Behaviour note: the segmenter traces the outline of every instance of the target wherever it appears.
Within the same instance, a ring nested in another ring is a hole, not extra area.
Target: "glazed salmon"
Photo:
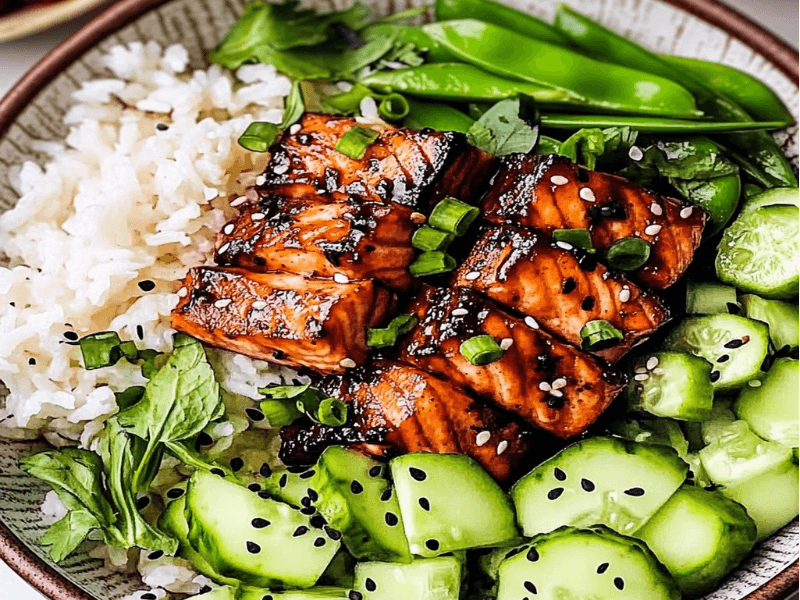
[[[638,287],[621,274],[609,271],[590,254],[559,245],[548,236],[535,231],[507,226],[487,229],[453,276],[453,284],[478,290],[502,305],[532,318],[535,323],[574,346],[581,347],[580,331],[589,321],[606,320],[623,334],[623,341],[615,347],[593,353],[614,364],[636,344],[645,340],[670,318],[668,310],[656,296]]]
[[[522,320],[500,309],[494,302],[467,288],[444,289],[426,286],[412,307],[420,322],[402,343],[401,359],[444,378],[490,400],[502,408],[517,414],[529,423],[562,438],[569,438],[583,433],[600,415],[625,385],[625,377],[609,368],[591,356],[557,340],[543,331],[525,324]],[[461,354],[460,347],[463,342],[477,335],[488,335],[505,349],[500,359],[486,365],[474,365]]]
[[[329,445],[348,445],[371,454],[381,456],[421,451],[467,454],[477,461],[498,480],[507,480],[529,447],[529,433],[505,415],[474,400],[459,388],[412,366],[390,361],[380,360],[345,375],[327,377],[316,383],[326,394],[340,399],[350,407],[348,421],[343,427],[330,427],[316,424],[303,427],[295,424],[281,429],[282,443],[280,457],[286,464],[310,464]]]
[[[179,293],[180,301],[172,313],[172,327],[212,345],[260,359],[295,368],[306,367],[323,374],[343,372],[367,360],[366,329],[385,322],[393,310],[395,302],[394,294],[369,281],[353,281],[345,284],[322,278],[306,278],[296,275],[273,272],[258,273],[236,268],[197,267],[190,270]]]
[[[407,268],[414,258],[415,252],[411,245],[411,238],[418,225],[412,221],[412,208],[399,205],[360,201],[349,197],[335,200],[314,195],[295,198],[270,197],[245,208],[237,218],[225,225],[217,238],[216,263],[255,270],[283,271],[300,275],[352,279],[375,279],[394,290],[407,290],[414,281]]]
[[[271,194],[296,197],[312,194],[324,194],[338,196],[354,196],[364,201],[397,203],[425,212],[435,202],[447,196],[453,196],[465,202],[477,201],[497,163],[494,158],[468,145],[464,134],[429,130],[416,131],[404,128],[382,128],[379,138],[369,146],[361,159],[352,159],[335,149],[336,144],[347,131],[358,125],[354,118],[306,113],[298,124],[286,131],[273,145],[269,164],[257,183],[256,189],[262,197]]]
[[[650,244],[650,258],[641,268],[629,274],[631,278],[653,289],[664,289],[675,283],[689,265],[701,240],[707,217],[705,211],[676,199],[654,194],[637,184],[613,175],[587,170],[562,157],[554,155],[532,156],[516,154],[503,158],[492,187],[482,201],[485,218],[495,224],[506,223],[531,227],[550,234],[557,229],[588,229],[594,248],[604,251],[623,238],[639,237]]]

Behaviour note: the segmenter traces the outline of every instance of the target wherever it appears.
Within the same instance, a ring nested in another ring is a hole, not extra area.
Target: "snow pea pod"
[[[469,116],[455,108],[446,104],[433,102],[425,102],[407,97],[409,112],[403,122],[404,126],[417,130],[425,128],[429,128],[441,131],[453,131],[466,133],[475,121]]]
[[[628,127],[643,133],[715,133],[760,130],[777,129],[782,127],[782,122],[756,122],[752,121],[732,122],[701,121],[641,116],[606,115],[562,114],[548,113],[541,115],[541,124],[543,128],[570,130],[586,128]]]
[[[691,72],[695,78],[704,82],[713,90],[729,98],[743,108],[755,119],[769,121],[783,121],[786,126],[791,126],[796,121],[788,109],[774,91],[761,81],[749,74],[732,67],[718,63],[692,58],[668,55],[660,55],[663,60],[678,68],[682,68]]]
[[[692,72],[681,66],[666,62],[662,58],[564,5],[560,5],[557,11],[555,27],[591,55],[622,65],[632,65],[643,71],[679,82],[695,94],[698,105],[706,115],[720,121],[744,121],[753,119],[746,111],[727,97],[708,88],[705,83],[695,78]],[[759,181],[768,182],[771,187],[782,186],[795,187],[797,180],[787,159],[774,140],[766,131],[730,134],[721,138],[726,146],[732,146],[749,155],[753,165],[760,171]]]
[[[469,19],[434,23],[423,26],[423,30],[442,46],[460,60],[501,76],[556,87],[585,100],[584,107],[598,109],[608,112],[615,112],[689,118],[701,116],[689,91],[672,81],[621,66],[602,63],[567,49],[527,37],[495,25]]]

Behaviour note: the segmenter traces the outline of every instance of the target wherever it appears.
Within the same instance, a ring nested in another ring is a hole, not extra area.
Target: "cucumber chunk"
[[[605,528],[595,527],[587,530],[564,528],[536,537],[519,553],[503,562],[500,567],[498,600],[519,600],[523,598],[570,599],[663,600],[680,600],[681,594],[671,576],[642,542],[617,534]]]
[[[800,189],[796,188],[772,188],[755,195],[748,197],[744,203],[741,210],[742,213],[753,211],[766,206],[781,205],[787,205],[800,207]]]
[[[800,416],[798,383],[800,376],[800,363],[795,359],[781,358],[776,360],[758,387],[746,386],[741,392],[734,406],[734,410],[738,417],[745,420],[756,434],[767,440],[779,442],[791,448],[799,447]]]
[[[769,339],[767,326],[763,323],[735,315],[725,314],[717,314],[708,316],[685,318],[670,334],[665,343],[666,349],[690,353],[705,359],[713,365],[710,378],[715,390],[738,389],[750,380],[757,378],[760,372],[760,368],[768,352]]]
[[[443,556],[438,558],[418,559],[409,564],[370,562],[359,563],[356,568],[355,590],[361,594],[364,600],[459,600],[463,562],[455,556]]]
[[[316,465],[316,474],[311,482],[319,498],[313,499],[315,507],[327,520],[330,527],[341,532],[345,546],[356,558],[380,561],[394,561],[408,563],[412,559],[397,498],[385,476],[388,467],[357,452],[334,446],[326,449]]]
[[[798,227],[800,211],[796,206],[775,205],[759,208],[742,214],[724,232],[718,247],[715,265],[718,278],[723,282],[732,284],[741,290],[772,298],[791,298],[797,296],[800,277],[797,258],[800,238]]]
[[[775,300],[765,299],[755,295],[742,295],[741,300],[747,317],[766,323],[769,328],[769,335],[773,345],[777,349],[787,348],[792,349],[800,346],[800,307],[796,304]]]
[[[714,403],[713,409],[708,419],[701,424],[702,442],[701,448],[713,443],[722,437],[728,435],[738,427],[748,429],[743,423],[737,426],[731,426],[737,419],[732,406],[732,401],[728,399],[717,399]]]
[[[347,588],[351,589],[353,585],[356,560],[349,554],[345,548],[341,548],[337,554],[336,554],[319,580],[319,584],[324,586],[333,587]]]
[[[190,478],[186,496],[186,514],[189,527],[188,538],[191,544],[216,571],[227,577],[237,578],[248,584],[264,587],[276,586],[306,588],[314,585],[338,550],[340,543],[313,527],[308,517],[285,504],[269,499],[263,499],[246,488],[206,472],[195,471]]]
[[[242,588],[237,600],[348,600],[350,590],[344,588],[330,587],[316,587],[303,590],[279,592],[266,589],[246,588]]]
[[[628,388],[628,398],[631,409],[650,413],[657,416],[690,421],[703,421],[710,414],[713,403],[714,388],[709,378],[713,367],[707,360],[690,354],[678,352],[661,352],[644,356],[634,364],[634,373]]]
[[[692,486],[684,486],[674,494],[636,534],[668,569],[684,594],[700,595],[714,589],[725,575],[735,568],[753,547],[756,539],[756,525],[741,505],[728,499],[719,492],[706,491]]]
[[[517,508],[519,522],[526,537],[548,532],[565,525],[584,527],[596,524],[603,524],[620,533],[629,534],[641,527],[680,486],[686,478],[688,467],[675,451],[667,447],[636,443],[616,438],[596,437],[575,443],[540,465],[517,482],[512,489],[512,497]]]
[[[208,592],[194,597],[198,600],[240,600],[237,596],[237,588],[233,587],[225,586],[216,588],[215,588]]]
[[[737,294],[736,289],[732,286],[714,282],[687,282],[686,313],[691,314],[698,314],[705,315],[731,312],[731,307],[738,307]]]
[[[307,497],[309,488],[312,487],[312,480],[316,473],[314,469],[296,469],[271,472],[269,477],[258,480],[264,492],[271,497],[299,509],[303,507],[303,499]]]
[[[509,498],[489,475],[473,460],[467,456],[424,453],[414,453],[392,459],[391,470],[408,540],[412,553],[428,558],[463,549],[498,546],[514,542],[518,537],[513,508]]]
[[[759,541],[768,537],[793,520],[798,514],[798,498],[800,498],[800,475],[797,464],[789,460],[768,471],[733,486],[726,487],[721,490],[725,496],[743,505],[757,526]]]

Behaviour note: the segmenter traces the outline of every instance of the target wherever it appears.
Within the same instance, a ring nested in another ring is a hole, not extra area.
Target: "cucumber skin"
[[[800,372],[798,361],[786,358],[781,358],[776,360],[759,387],[747,387],[743,388],[734,406],[734,410],[738,417],[747,421],[753,431],[764,439],[781,443],[792,449],[800,446],[798,431],[800,427],[800,416],[798,412],[798,376]],[[770,406],[778,409],[770,414]],[[780,414],[782,407],[785,414]]]
[[[756,210],[765,206],[782,205],[791,205],[800,207],[800,189],[796,188],[771,188],[753,196],[746,198],[741,210],[742,214]]]
[[[354,587],[365,599],[396,600],[458,600],[460,595],[463,566],[462,560],[455,556],[442,556],[434,558],[418,559],[404,566],[396,563],[364,562],[357,564]],[[430,572],[424,573],[429,576],[417,585],[407,579],[408,574],[418,570],[423,570],[428,567],[434,569],[433,573],[440,576],[432,579]],[[386,569],[394,579],[392,589],[388,591],[383,588],[387,579],[378,576]],[[366,588],[366,580],[371,577],[377,582],[378,590],[371,594]],[[430,589],[430,583],[434,584],[434,588]],[[410,596],[405,593],[415,594]]]

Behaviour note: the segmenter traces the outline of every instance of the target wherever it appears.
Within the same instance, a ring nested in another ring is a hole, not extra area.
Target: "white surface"
[[[0,96],[6,93],[20,77],[52,48],[79,28],[88,18],[80,18],[69,24],[20,40],[0,44]],[[796,48],[798,47],[798,0],[727,0],[727,2],[777,34]],[[46,600],[38,593],[0,561],[0,597],[9,600]]]

